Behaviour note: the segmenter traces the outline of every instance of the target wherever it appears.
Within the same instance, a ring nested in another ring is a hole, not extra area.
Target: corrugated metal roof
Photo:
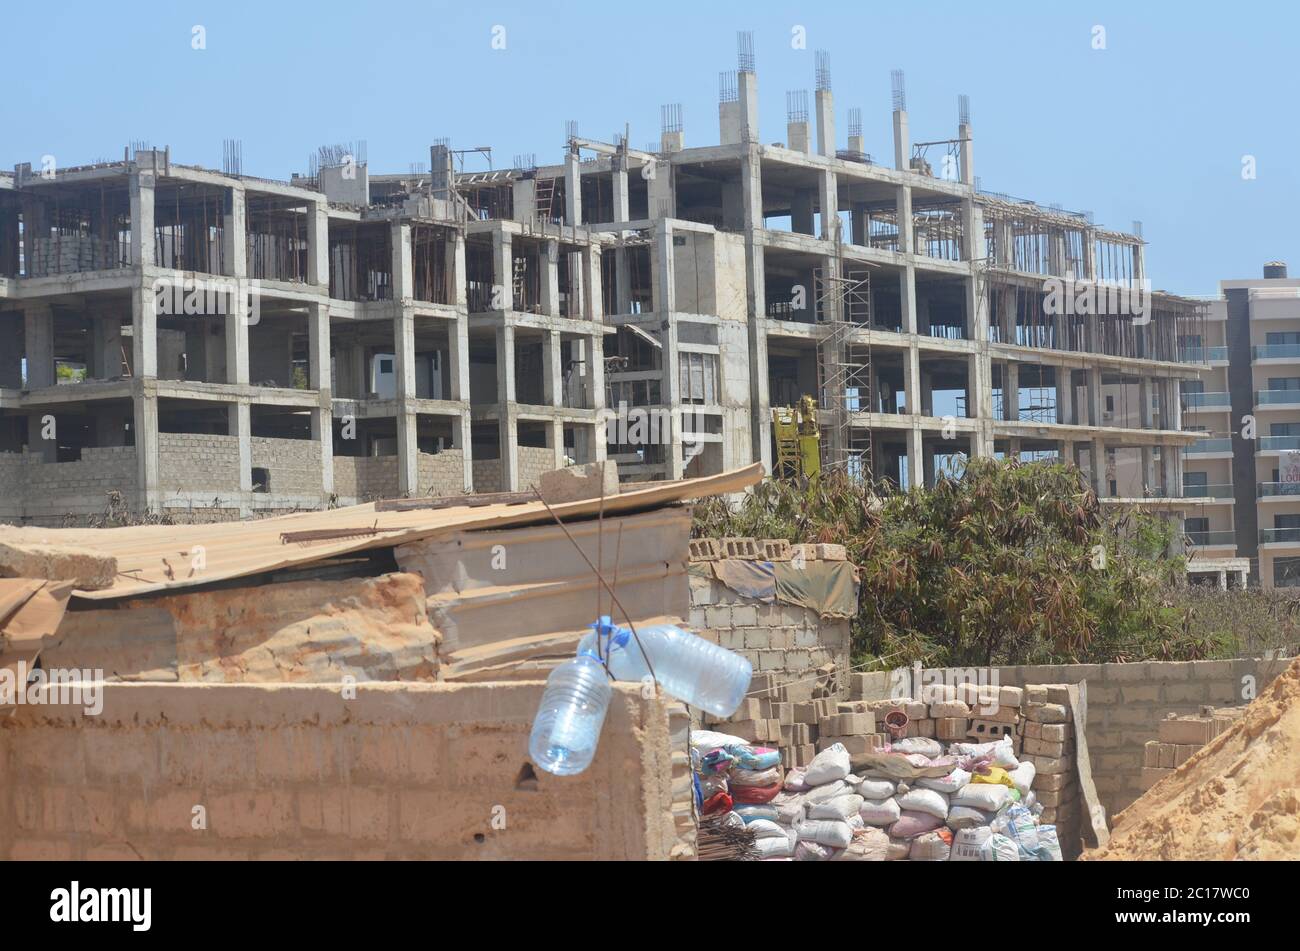
[[[498,528],[551,521],[551,516],[540,501],[509,505],[461,506],[430,510],[377,511],[374,503],[318,512],[301,513],[254,521],[178,526],[142,526],[102,529],[59,529],[0,527],[0,539],[80,547],[117,557],[119,574],[113,587],[96,591],[75,591],[76,598],[104,600],[212,583],[300,565],[352,552],[392,546],[461,529]],[[762,465],[757,464],[727,473],[633,489],[603,500],[606,515],[654,508],[689,499],[740,491],[762,479]],[[601,502],[596,499],[552,505],[556,514],[572,518],[588,517],[600,512]],[[353,528],[362,534],[286,544],[280,536],[286,532],[337,532]]]

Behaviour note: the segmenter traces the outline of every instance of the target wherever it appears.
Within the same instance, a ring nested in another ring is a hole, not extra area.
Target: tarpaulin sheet
[[[790,562],[771,562],[775,574],[776,598],[783,603],[800,605],[825,617],[847,618],[857,615],[859,587],[855,567],[847,561],[808,561],[799,569]]]
[[[772,602],[776,595],[776,580],[772,562],[728,559],[712,562],[713,571],[718,580],[734,591],[747,597],[765,602]]]

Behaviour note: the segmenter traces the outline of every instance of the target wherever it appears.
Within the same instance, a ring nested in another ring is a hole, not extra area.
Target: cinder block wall
[[[251,437],[251,466],[267,468],[270,481],[270,492],[275,495],[301,496],[319,500],[322,494],[321,447],[319,441],[306,439]]]
[[[46,464],[39,455],[28,453],[7,453],[0,456],[0,521],[20,521],[25,518],[38,525],[61,525],[65,514],[81,517],[102,513],[107,506],[109,491],[119,490],[129,501],[133,496],[137,481],[135,447],[93,447],[84,449],[80,460]]]
[[[848,669],[850,653],[850,620],[824,618],[806,608],[778,603],[767,603],[744,596],[716,580],[692,574],[690,578],[691,600],[690,627],[707,639],[740,653],[750,660],[756,673],[770,672],[792,680],[827,663],[834,663],[840,671]]]
[[[159,487],[164,492],[178,491],[191,492],[238,492],[240,483],[239,462],[239,440],[238,436],[182,433],[158,433]]]
[[[1286,660],[1244,659],[1209,661],[1014,666],[985,669],[990,674],[995,671],[1000,685],[1015,686],[1087,682],[1086,735],[1097,793],[1111,817],[1142,795],[1142,771],[1145,742],[1157,739],[1159,722],[1169,713],[1195,713],[1202,705],[1235,706],[1246,704],[1292,661]],[[882,699],[890,695],[891,673],[861,674],[868,699]],[[962,672],[948,669],[939,673],[957,674]]]
[[[459,495],[465,491],[464,462],[463,450],[458,449],[445,449],[437,453],[419,453],[417,458],[420,494],[438,496]]]
[[[528,730],[543,688],[542,683],[394,684],[357,686],[355,700],[343,700],[339,686],[163,684],[106,684],[101,716],[84,717],[80,707],[23,705],[0,721],[0,857],[12,859],[306,859],[310,858],[661,859],[692,853],[685,709],[642,697],[638,685],[616,687],[595,763],[579,777],[559,778],[531,769],[527,753]]]
[[[538,483],[541,474],[556,469],[554,450],[550,448],[526,446],[518,446],[519,485],[521,489]]]

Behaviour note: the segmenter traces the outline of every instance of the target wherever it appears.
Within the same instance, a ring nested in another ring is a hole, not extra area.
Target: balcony
[[[1300,344],[1275,344],[1271,345],[1260,345],[1252,348],[1254,359],[1300,359]]]
[[[1230,437],[1201,439],[1184,449],[1184,455],[1199,455],[1219,453],[1232,453],[1232,441]]]
[[[1264,498],[1288,496],[1295,496],[1300,497],[1300,483],[1290,482],[1262,482],[1257,484],[1257,493],[1260,498]]]
[[[1265,436],[1259,438],[1259,452],[1290,450],[1300,450],[1300,436],[1291,436]]]
[[[1289,406],[1300,407],[1300,389],[1286,389],[1284,390],[1264,390],[1256,391],[1255,398],[1256,405],[1263,406]]]
[[[1180,349],[1179,358],[1181,362],[1194,363],[1209,363],[1219,361],[1228,362],[1228,348],[1224,345],[1214,347],[1185,347]]]
[[[1188,411],[1203,408],[1220,409],[1229,409],[1231,405],[1230,394],[1226,392],[1188,392],[1182,394],[1184,406]]]
[[[1187,543],[1195,547],[1212,547],[1235,546],[1236,542],[1236,535],[1234,530],[1215,530],[1211,531],[1191,531],[1184,533]]]
[[[1300,544],[1300,528],[1272,528],[1270,529],[1260,529],[1259,534],[1259,543],[1264,544],[1274,543],[1291,544]]]
[[[1218,484],[1192,485],[1184,484],[1182,498],[1201,498],[1230,499],[1234,497],[1233,484]]]

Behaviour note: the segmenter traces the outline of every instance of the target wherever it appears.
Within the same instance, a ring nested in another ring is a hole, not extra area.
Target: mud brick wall
[[[80,706],[22,705],[0,721],[0,760],[7,780],[0,788],[0,857],[11,859],[596,859],[664,859],[694,854],[685,710],[642,695],[638,685],[616,686],[594,764],[580,776],[560,778],[532,769],[526,752],[530,727],[543,683],[359,685],[354,700],[344,700],[337,685],[107,684],[100,716],[85,716]]]
[[[985,668],[982,672],[1002,685],[1017,686],[1087,682],[1086,735],[1098,797],[1111,818],[1144,793],[1143,772],[1148,741],[1158,740],[1159,726],[1169,713],[1196,714],[1202,705],[1231,706],[1245,705],[1290,663],[1290,659],[1262,659],[1242,658],[1233,660],[1060,665],[1037,665]],[[891,672],[849,675],[851,695],[872,699],[890,696]],[[938,673],[956,676],[964,672],[952,669]],[[969,670],[973,677],[980,669]]]

